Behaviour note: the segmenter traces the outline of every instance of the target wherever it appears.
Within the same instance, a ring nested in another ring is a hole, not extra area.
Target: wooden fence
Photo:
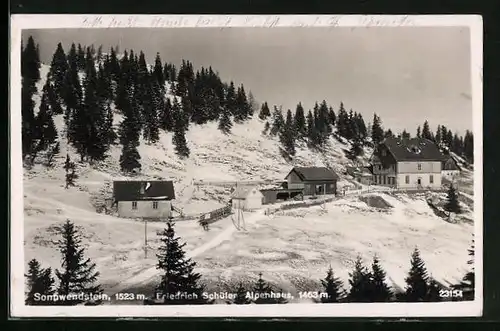
[[[232,209],[231,204],[227,206],[223,207],[203,214],[199,216],[199,221],[200,225],[205,226],[209,224],[211,224],[229,215],[232,213]]]

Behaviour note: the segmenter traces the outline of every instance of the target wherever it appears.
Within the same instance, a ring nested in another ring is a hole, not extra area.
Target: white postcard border
[[[11,180],[10,259],[11,263],[10,282],[10,311],[12,317],[428,317],[481,316],[483,307],[483,216],[482,153],[482,51],[483,37],[482,18],[478,15],[11,15],[10,61],[10,136]],[[384,27],[462,26],[470,28],[471,46],[471,76],[473,107],[474,157],[475,268],[476,276],[475,300],[467,302],[413,303],[358,303],[264,305],[138,306],[112,305],[102,306],[52,306],[44,307],[24,305],[24,276],[23,169],[21,159],[21,117],[20,104],[21,96],[20,53],[21,31],[27,29],[72,28],[178,28],[182,27],[215,28],[248,27],[275,28],[291,26],[304,27],[351,27],[355,28]]]

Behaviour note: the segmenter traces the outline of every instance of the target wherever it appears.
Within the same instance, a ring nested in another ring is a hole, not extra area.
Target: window
[[[420,163],[416,166],[418,166],[418,170],[421,170],[421,164]]]
[[[405,179],[405,183],[408,184],[410,183],[410,176],[408,175],[406,175]]]
[[[158,209],[158,201],[153,201],[153,209]]]
[[[386,155],[386,150],[382,150],[381,154],[383,154],[381,155],[385,157]]]
[[[383,184],[386,185],[386,176],[383,176]]]
[[[434,183],[433,179],[433,175],[430,175],[429,181],[431,185],[432,184]]]
[[[135,210],[137,209],[137,203],[138,202],[134,201],[132,203],[132,209]]]

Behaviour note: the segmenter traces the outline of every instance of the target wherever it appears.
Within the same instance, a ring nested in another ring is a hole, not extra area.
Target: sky
[[[86,45],[103,45],[104,50],[119,45],[120,49],[143,50],[148,61],[152,64],[157,52],[163,60],[179,65],[183,59],[191,61],[195,68],[212,66],[220,75],[223,81],[233,81],[238,85],[243,83],[246,91],[251,91],[257,101],[279,106],[294,111],[298,101],[307,109],[312,109],[315,102],[325,100],[337,111],[341,101],[347,110],[351,109],[362,114],[366,122],[372,122],[374,112],[380,116],[384,127],[399,133],[404,129],[414,134],[418,125],[428,120],[433,131],[439,123],[461,134],[472,129],[472,118],[470,44],[469,30],[465,27],[379,27],[361,28],[339,27],[318,27],[240,28],[170,28],[157,29],[145,28],[123,29],[55,29],[27,30],[23,32],[23,41],[31,34],[40,48],[41,60],[48,65],[59,41],[67,51],[72,43]]]

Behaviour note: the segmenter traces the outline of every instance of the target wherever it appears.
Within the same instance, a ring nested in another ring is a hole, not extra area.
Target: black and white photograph
[[[231,16],[13,15],[11,39],[11,221],[11,313],[15,316],[192,316],[377,317],[480,316],[482,307],[482,22],[480,16],[307,16]]]

